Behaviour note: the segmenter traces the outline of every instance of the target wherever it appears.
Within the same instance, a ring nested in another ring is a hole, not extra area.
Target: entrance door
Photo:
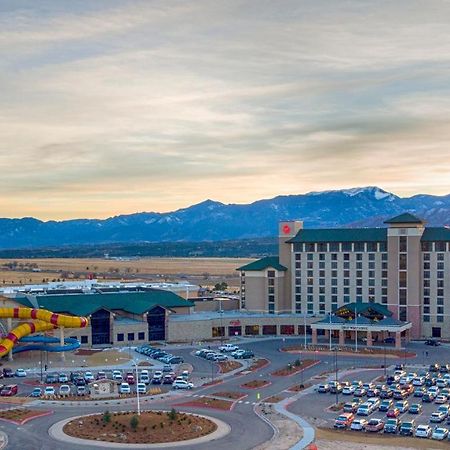
[[[110,331],[110,312],[106,310],[102,309],[95,312],[91,315],[90,321],[92,333],[92,345],[111,344]]]
[[[159,306],[157,306],[148,312],[147,316],[148,330],[149,340],[165,340],[166,318],[165,309]]]

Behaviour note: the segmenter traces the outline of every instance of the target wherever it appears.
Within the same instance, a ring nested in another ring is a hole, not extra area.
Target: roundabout
[[[202,444],[225,437],[231,432],[231,427],[222,420],[208,416],[171,410],[173,411],[143,411],[139,417],[132,411],[123,411],[111,413],[95,414],[71,417],[60,421],[52,425],[49,430],[49,435],[54,439],[62,442],[100,447],[137,449],[142,448],[171,448],[179,446]]]

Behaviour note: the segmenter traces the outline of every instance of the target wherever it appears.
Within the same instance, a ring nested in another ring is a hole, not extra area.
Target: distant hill
[[[436,196],[422,194],[407,198],[402,198],[376,187],[363,187],[350,189],[309,193],[301,195],[280,196],[270,199],[260,200],[250,204],[225,204],[210,200],[169,213],[145,212],[112,217],[104,220],[92,219],[78,219],[62,221],[43,221],[33,218],[11,219],[0,219],[0,249],[13,249],[108,244],[179,242],[211,242],[272,237],[276,235],[278,221],[288,219],[302,219],[306,228],[373,226],[382,226],[384,219],[406,211],[411,212],[427,220],[429,225],[437,226],[450,223],[450,195]]]

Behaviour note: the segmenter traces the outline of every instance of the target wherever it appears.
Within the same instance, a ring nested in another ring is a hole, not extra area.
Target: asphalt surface
[[[317,354],[297,355],[280,352],[279,348],[285,345],[303,344],[303,339],[283,339],[266,339],[242,344],[241,347],[251,349],[257,356],[269,359],[271,364],[257,372],[246,375],[233,375],[220,385],[180,392],[164,399],[145,404],[144,409],[158,409],[169,410],[174,405],[188,401],[194,396],[205,395],[220,391],[240,391],[249,395],[241,402],[236,404],[232,411],[184,407],[176,406],[180,410],[201,413],[224,420],[231,426],[231,434],[221,439],[200,445],[182,447],[187,450],[202,449],[229,450],[245,450],[250,449],[270,439],[273,434],[272,428],[253,413],[254,403],[258,401],[258,393],[262,399],[281,393],[291,386],[305,381],[315,375],[328,371],[334,371],[334,356]],[[47,431],[51,425],[65,418],[95,412],[135,409],[135,404],[119,405],[97,406],[86,404],[79,406],[46,405],[34,408],[55,411],[52,415],[33,420],[22,426],[0,422],[0,429],[8,435],[10,449],[30,450],[45,449],[59,450],[63,448],[67,450],[97,448],[87,445],[63,444],[50,438]],[[208,361],[193,355],[194,348],[171,348],[172,353],[181,356],[194,367],[194,379],[205,381],[218,376],[216,366]],[[417,352],[417,358],[407,360],[408,364],[429,364],[435,362],[450,361],[450,346],[443,346],[435,348],[426,347],[423,343],[413,343],[408,346],[408,350]],[[311,401],[306,402],[302,399],[289,405],[289,411],[302,416],[311,417],[324,413],[324,409],[334,402],[334,396],[328,395],[312,394]],[[272,376],[272,372],[293,362],[296,358],[317,359],[321,363],[289,378]],[[384,361],[383,354],[379,357],[361,357],[338,355],[338,370],[342,371],[350,367],[381,366]],[[273,384],[260,390],[250,390],[242,388],[241,384],[256,379],[268,380]],[[369,371],[358,374],[355,378],[365,380],[372,379],[381,374],[382,370],[377,372]],[[32,391],[32,386],[23,385],[22,380],[8,379],[11,383],[19,381],[22,395]],[[414,418],[420,424],[429,412],[426,408],[422,415]],[[388,365],[403,362],[403,358],[389,359]],[[329,420],[335,419],[335,413],[329,415]],[[384,413],[373,413],[374,418]],[[431,409],[436,410],[437,406],[433,404]],[[428,357],[423,353],[428,350]]]

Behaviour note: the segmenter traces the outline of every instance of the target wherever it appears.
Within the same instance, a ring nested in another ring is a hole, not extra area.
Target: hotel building
[[[241,310],[257,313],[282,314],[322,317],[321,321],[311,324],[314,342],[317,332],[333,333],[341,341],[351,336],[355,329],[360,329],[367,333],[369,346],[373,337],[396,336],[398,347],[400,338],[421,338],[430,337],[450,339],[450,230],[446,227],[426,227],[424,221],[408,212],[385,221],[386,228],[303,229],[303,221],[284,221],[279,224],[279,256],[261,259],[239,268],[241,275]]]

